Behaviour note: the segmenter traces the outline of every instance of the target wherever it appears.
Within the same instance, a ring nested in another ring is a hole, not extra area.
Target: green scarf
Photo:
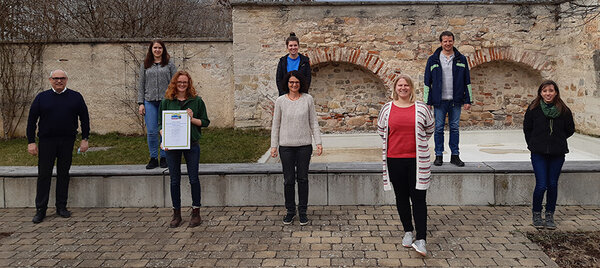
[[[549,118],[550,135],[552,135],[553,131],[553,119],[557,118],[560,114],[559,110],[557,108],[554,104],[546,104],[543,100],[541,101],[540,102],[540,106],[544,114],[547,118]]]
[[[554,104],[547,104],[542,100],[540,103],[541,108],[545,116],[551,119],[557,118],[560,114],[559,110],[557,108]]]

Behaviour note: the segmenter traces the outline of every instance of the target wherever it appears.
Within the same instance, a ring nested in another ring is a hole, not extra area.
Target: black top
[[[277,68],[276,76],[276,80],[279,96],[286,94],[283,90],[284,87],[281,84],[284,77],[287,73],[287,58],[289,54],[287,54],[280,58]],[[300,60],[298,68],[298,71],[303,75],[305,80],[307,84],[307,90],[310,86],[311,82],[311,75],[310,60],[308,57],[298,53]]]
[[[81,94],[70,89],[66,89],[60,94],[55,93],[51,88],[38,94],[35,98],[30,108],[26,132],[28,143],[35,143],[36,124],[39,127],[38,134],[39,139],[59,137],[75,138],[78,127],[78,118],[81,122],[82,138],[87,140],[90,131],[88,110],[84,100]]]
[[[568,109],[562,112],[560,116],[554,119],[547,118],[544,114],[539,104],[536,108],[526,111],[523,124],[523,129],[528,148],[532,153],[556,155],[565,154],[569,152],[567,142],[567,138],[573,135],[575,130],[573,118],[571,111]]]

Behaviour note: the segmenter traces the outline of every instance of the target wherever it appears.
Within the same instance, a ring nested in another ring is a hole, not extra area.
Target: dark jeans
[[[192,206],[197,207],[201,207],[201,187],[198,175],[199,166],[200,148],[198,144],[194,142],[188,150],[169,150],[165,151],[170,175],[170,189],[173,208],[177,209],[181,209],[181,192],[180,188],[181,172],[181,163],[182,155],[185,158],[190,185],[192,198]]]
[[[288,213],[296,214],[295,193],[295,183],[298,182],[298,214],[307,214],[308,192],[309,192],[308,179],[308,173],[310,160],[312,152],[312,145],[306,145],[297,147],[285,146],[279,146],[279,152],[283,170],[284,182],[284,190],[285,206]]]
[[[387,163],[390,180],[394,188],[396,200],[396,206],[405,232],[412,232],[414,229],[412,222],[411,213],[416,226],[416,239],[426,239],[427,223],[426,190],[416,190],[416,158],[387,158]],[[410,202],[412,202],[412,214],[411,211],[411,206]]]
[[[435,127],[434,137],[435,147],[435,156],[442,156],[444,149],[444,130],[446,115],[448,115],[449,135],[449,145],[452,155],[459,155],[459,126],[461,111],[461,106],[456,104],[451,100],[442,100],[440,105],[434,107]]]
[[[53,167],[56,159],[57,174],[56,187],[56,202],[55,204],[57,208],[66,208],[68,198],[69,176],[69,172],[72,161],[72,157],[74,142],[74,138],[70,137],[58,137],[54,138],[48,138],[40,139],[38,149],[38,169],[37,190],[35,202],[37,209],[47,210],[48,205],[52,174]]]
[[[556,206],[558,181],[565,159],[565,155],[551,155],[531,153],[531,160],[536,179],[536,184],[533,196],[533,206],[532,211],[537,212],[542,212],[542,202],[545,192],[546,194],[546,212],[554,212]]]

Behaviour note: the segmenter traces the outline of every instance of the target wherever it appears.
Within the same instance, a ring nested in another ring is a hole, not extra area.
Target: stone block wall
[[[324,63],[312,68],[313,72],[310,93],[314,98],[316,111],[318,116],[322,133],[357,131],[376,131],[378,113],[384,103],[388,101],[390,92],[388,88],[383,85],[376,76],[369,71],[359,66],[346,63]]]
[[[295,32],[300,38],[300,52],[310,57],[315,73],[312,85],[334,85],[340,79],[321,74],[323,64],[342,63],[359,67],[373,74],[378,87],[389,89],[397,73],[405,73],[415,78],[418,94],[422,95],[424,67],[427,59],[439,45],[438,37],[443,30],[450,30],[456,34],[456,46],[468,59],[473,74],[475,106],[461,117],[461,125],[473,128],[520,128],[526,106],[533,98],[542,79],[555,79],[561,88],[561,95],[574,110],[577,130],[584,133],[599,135],[600,98],[594,94],[598,89],[593,59],[594,51],[598,51],[598,18],[584,26],[567,27],[581,22],[556,21],[550,8],[542,5],[445,3],[441,4],[415,3],[291,3],[285,4],[266,1],[260,3],[234,3],[233,22],[235,105],[235,125],[239,127],[270,127],[272,103],[277,94],[274,77],[278,58],[286,54],[284,41],[290,32]],[[321,126],[334,130],[346,130],[347,126],[341,123],[333,126],[328,116],[321,116]],[[355,130],[366,130],[364,124],[357,124]],[[350,105],[345,112],[350,113],[356,106]]]
[[[43,74],[40,82],[42,86],[39,90],[49,89],[50,85],[47,79],[51,70],[60,69],[67,71],[69,78],[67,87],[80,92],[84,96],[90,115],[91,131],[102,134],[112,132],[118,132],[128,134],[140,134],[144,133],[138,113],[137,98],[138,73],[148,47],[148,41],[128,42],[102,41],[98,42],[47,43],[43,56]],[[167,49],[179,70],[187,70],[191,74],[196,90],[206,104],[212,127],[233,127],[233,83],[231,42],[226,41],[178,40],[164,40]],[[27,114],[20,124],[19,134],[25,135]],[[30,102],[26,108],[29,110]]]

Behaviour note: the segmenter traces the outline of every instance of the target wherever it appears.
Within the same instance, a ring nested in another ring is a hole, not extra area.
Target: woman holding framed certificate
[[[201,127],[206,127],[211,123],[207,116],[205,103],[197,94],[191,77],[189,73],[185,71],[177,71],[171,80],[159,109],[161,115],[166,111],[184,111],[190,120],[189,132],[190,144],[189,149],[174,149],[166,150],[166,155],[170,177],[170,187],[173,210],[172,220],[169,227],[174,228],[180,226],[182,222],[181,213],[181,195],[180,191],[181,169],[181,164],[182,154],[185,159],[189,178],[192,198],[192,212],[189,227],[194,227],[200,225],[201,221],[199,213],[199,209],[201,205],[201,188],[198,175],[198,168],[200,153],[200,148],[198,142],[201,136]],[[159,116],[159,126],[161,135],[169,135],[163,131],[177,131],[167,128],[163,130],[163,116]]]

